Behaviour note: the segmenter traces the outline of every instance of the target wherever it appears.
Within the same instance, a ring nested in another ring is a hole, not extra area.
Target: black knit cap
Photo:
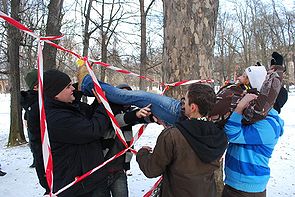
[[[284,60],[282,55],[276,52],[273,52],[272,54],[271,65],[278,65],[282,66],[283,64],[283,60]]]
[[[55,69],[52,69],[45,72],[44,73],[44,95],[47,97],[53,98],[63,90],[71,81],[70,77],[66,74],[62,72]]]

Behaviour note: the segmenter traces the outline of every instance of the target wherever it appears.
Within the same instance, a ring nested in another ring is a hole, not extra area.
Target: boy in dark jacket
[[[117,158],[111,162],[106,166],[108,173],[108,189],[113,197],[128,197],[128,188],[126,171],[130,169],[130,162],[133,154],[129,151],[123,155]],[[148,123],[152,122],[151,114],[149,106],[141,109],[135,108],[128,105],[119,105],[111,103],[110,104],[121,129],[126,140],[127,144],[129,144],[133,136],[132,130],[132,126],[139,123]],[[106,160],[110,158],[121,151],[125,149],[125,148],[121,141],[116,137],[113,139],[104,139],[103,141],[105,158]],[[121,84],[116,87],[128,91],[132,91],[131,87],[127,84]]]
[[[35,69],[28,73],[25,77],[26,83],[30,90],[21,92],[21,106],[25,109],[25,113],[24,118],[27,122],[27,126],[29,141],[30,148],[33,154],[33,164],[30,166],[35,167],[36,171],[39,181],[40,185],[46,190],[45,194],[49,194],[50,190],[47,183],[44,166],[42,150],[41,136],[40,125],[39,111],[38,100],[38,79],[37,70]]]
[[[177,122],[174,127],[166,128],[159,136],[155,147],[152,153],[150,146],[142,147],[138,152],[136,159],[140,168],[147,177],[151,178],[163,175],[163,181],[161,187],[161,197],[177,197],[181,196],[192,197],[216,197],[217,194],[214,177],[214,171],[219,168],[219,161],[223,154],[227,146],[227,139],[223,130],[218,128],[213,122],[207,121],[207,117],[213,107],[216,100],[216,96],[213,89],[209,86],[204,84],[192,84],[189,87],[185,97],[185,114],[189,119]]]
[[[44,73],[44,84],[45,108],[52,154],[53,162],[53,192],[56,192],[71,182],[75,180],[75,177],[80,176],[99,165],[104,161],[102,149],[101,140],[106,134],[115,135],[115,133],[106,133],[111,130],[111,122],[105,110],[102,105],[98,104],[93,108],[95,106],[89,106],[75,100],[73,92],[75,88],[72,85],[71,80],[68,75],[57,70],[49,70]],[[109,196],[106,191],[107,184],[106,179],[106,173],[105,168],[101,168],[80,182],[59,194],[59,197],[66,196],[72,197],[76,196],[83,197],[102,197]]]

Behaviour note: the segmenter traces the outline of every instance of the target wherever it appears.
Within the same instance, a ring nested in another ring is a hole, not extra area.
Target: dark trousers
[[[113,173],[109,173],[108,178],[108,189],[109,191],[112,195],[112,197],[128,197],[128,192],[127,177],[124,169]]]
[[[77,197],[111,197],[111,196],[108,192],[106,187],[99,187],[94,190],[86,194],[80,195]]]
[[[266,190],[265,190],[262,192],[257,192],[253,193],[240,191],[227,185],[225,185],[223,190],[222,197],[266,197]]]

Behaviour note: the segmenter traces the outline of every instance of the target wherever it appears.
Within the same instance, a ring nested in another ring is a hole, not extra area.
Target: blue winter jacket
[[[224,130],[228,137],[229,145],[226,153],[225,164],[225,184],[226,184],[238,190],[248,192],[261,192],[265,190],[270,176],[269,160],[279,137],[283,134],[283,128],[284,122],[278,115],[277,111],[272,108],[266,118],[250,125],[243,125],[241,124],[243,116],[235,112],[234,111],[225,125]]]

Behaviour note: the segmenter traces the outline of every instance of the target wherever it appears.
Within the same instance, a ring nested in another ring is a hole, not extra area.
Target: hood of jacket
[[[33,90],[29,90],[27,91],[21,91],[21,95],[20,102],[21,106],[26,110],[30,107],[35,103],[38,102],[38,92]]]
[[[209,163],[218,159],[222,156],[224,152],[227,147],[228,141],[227,143],[227,138],[223,130],[217,127],[213,122],[194,119],[189,119],[191,120],[186,120],[176,123],[176,127],[178,128],[190,145],[202,162]]]

